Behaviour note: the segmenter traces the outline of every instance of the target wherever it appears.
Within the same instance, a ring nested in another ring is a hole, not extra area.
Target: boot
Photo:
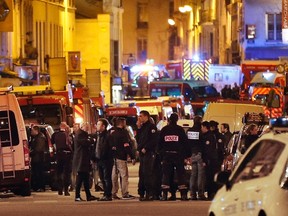
[[[180,191],[181,197],[181,201],[188,201],[187,192],[186,190],[182,190]]]
[[[176,193],[171,193],[171,196],[167,199],[170,201],[175,201],[176,199]]]
[[[168,199],[168,191],[164,190],[166,191],[163,191],[161,201],[167,201]]]

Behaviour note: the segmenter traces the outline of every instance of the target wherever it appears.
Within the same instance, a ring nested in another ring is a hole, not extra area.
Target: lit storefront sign
[[[254,25],[246,25],[246,39],[255,39],[256,37],[256,26]]]
[[[282,0],[282,39],[283,43],[287,43],[288,45],[288,0]]]

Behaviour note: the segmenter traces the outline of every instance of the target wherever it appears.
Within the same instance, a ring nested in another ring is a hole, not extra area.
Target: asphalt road
[[[71,196],[67,197],[58,195],[56,191],[47,191],[45,192],[32,192],[31,197],[26,197],[16,196],[10,193],[4,194],[5,193],[0,194],[0,216],[69,216],[87,216],[91,215],[95,216],[99,215],[112,216],[118,215],[137,216],[163,216],[171,215],[192,216],[202,216],[206,215],[211,202],[207,201],[170,201],[164,202],[160,201],[144,202],[140,202],[137,198],[130,200],[114,200],[110,202],[100,202],[96,201],[88,202],[75,202],[74,199],[75,194],[71,191]],[[130,194],[137,196],[138,166],[129,165],[129,171],[130,175],[129,180],[129,188]],[[95,192],[91,189],[92,194],[98,197],[102,196],[100,192]],[[85,197],[83,190],[81,193],[83,198]]]

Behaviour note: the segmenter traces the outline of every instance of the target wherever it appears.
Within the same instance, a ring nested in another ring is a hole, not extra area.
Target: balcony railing
[[[207,9],[205,10],[200,10],[200,22],[201,24],[205,23],[209,23],[214,21],[215,19],[214,15],[215,11],[212,9]]]

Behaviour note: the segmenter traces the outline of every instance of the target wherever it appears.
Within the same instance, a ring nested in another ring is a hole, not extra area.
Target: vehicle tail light
[[[23,140],[24,157],[25,166],[29,166],[30,164],[30,152],[28,146],[28,144],[27,140]]]

